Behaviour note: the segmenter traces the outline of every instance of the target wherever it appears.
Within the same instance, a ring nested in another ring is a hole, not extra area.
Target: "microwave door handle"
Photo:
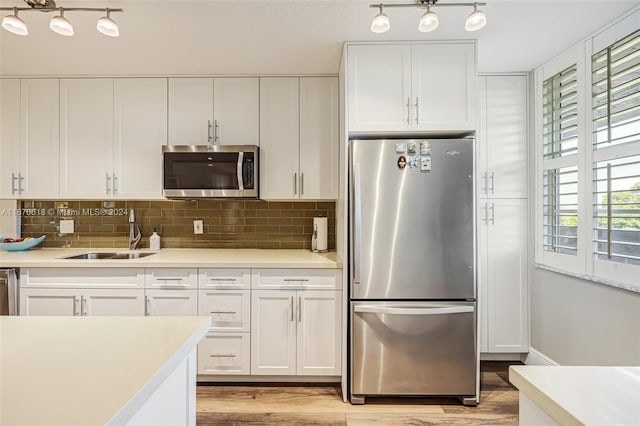
[[[392,315],[436,315],[462,313],[470,313],[474,311],[474,306],[457,306],[435,307],[425,307],[421,308],[415,307],[388,307],[363,305],[361,306],[355,306],[353,311],[361,313],[387,314]]]
[[[240,190],[244,190],[243,173],[243,164],[244,152],[239,152],[238,155],[237,167],[237,171],[238,189]]]

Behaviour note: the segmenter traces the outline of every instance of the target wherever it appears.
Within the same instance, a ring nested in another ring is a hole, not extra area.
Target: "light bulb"
[[[52,18],[50,22],[50,29],[55,32],[61,35],[68,36],[73,36],[74,32],[73,27],[69,20],[64,17],[64,9],[60,7],[60,15]]]
[[[476,31],[482,29],[486,24],[486,15],[481,11],[477,10],[477,6],[474,4],[474,11],[466,18],[465,27],[465,31]]]
[[[432,12],[427,7],[427,11],[420,19],[418,28],[420,32],[429,32],[435,30],[439,25],[439,19],[436,13]]]
[[[97,27],[98,31],[105,35],[112,37],[119,37],[119,30],[118,26],[110,17],[110,9],[106,9],[107,15],[99,19],[97,23]]]
[[[26,24],[22,19],[17,16],[18,13],[17,8],[13,8],[14,14],[5,16],[2,21],[2,27],[6,30],[10,32],[15,34],[24,36],[28,35],[28,30]]]
[[[371,31],[375,33],[384,33],[390,29],[390,23],[389,18],[382,10],[380,7],[380,11],[373,19],[371,25]]]

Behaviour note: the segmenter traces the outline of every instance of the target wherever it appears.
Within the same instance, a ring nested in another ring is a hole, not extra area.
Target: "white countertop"
[[[509,381],[560,425],[640,425],[640,367],[568,366],[511,366],[509,370]]]
[[[137,409],[136,405],[143,403],[156,386],[192,351],[210,327],[210,318],[206,317],[8,317],[0,317],[0,424],[13,425],[104,425],[118,413]]]
[[[158,267],[241,268],[342,268],[342,263],[338,258],[335,252],[323,253],[314,253],[308,250],[296,249],[161,249],[153,255],[137,259],[116,260],[112,259],[88,260],[60,259],[60,257],[90,252],[129,252],[125,249],[101,248],[97,249],[83,248],[43,248],[16,252],[8,252],[0,249],[0,267]],[[151,252],[153,251],[142,249],[135,252]]]

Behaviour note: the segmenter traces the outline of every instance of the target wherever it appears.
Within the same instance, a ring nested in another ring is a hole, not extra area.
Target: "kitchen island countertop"
[[[0,267],[114,267],[145,267],[149,268],[158,267],[234,268],[288,268],[331,269],[342,268],[342,262],[335,252],[321,253],[315,253],[308,250],[298,249],[174,249],[167,248],[155,251],[153,255],[136,259],[61,259],[61,257],[91,252],[128,252],[128,249],[106,248],[42,248],[18,252],[7,252],[0,249]],[[149,250],[142,249],[134,251],[140,253],[153,252]]]
[[[210,317],[7,317],[0,317],[0,424],[23,425],[76,425],[123,424],[135,417],[154,396],[154,392],[174,377],[176,369],[194,354],[196,345],[210,328]],[[195,405],[195,373],[193,373],[193,396]],[[170,382],[168,390],[175,389],[175,382]],[[189,416],[195,416],[195,407]],[[178,395],[183,387],[178,386]]]

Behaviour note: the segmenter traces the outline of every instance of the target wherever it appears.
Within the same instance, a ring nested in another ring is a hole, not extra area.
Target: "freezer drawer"
[[[351,396],[358,398],[379,395],[443,395],[475,397],[477,374],[476,335],[476,302],[351,302]]]

